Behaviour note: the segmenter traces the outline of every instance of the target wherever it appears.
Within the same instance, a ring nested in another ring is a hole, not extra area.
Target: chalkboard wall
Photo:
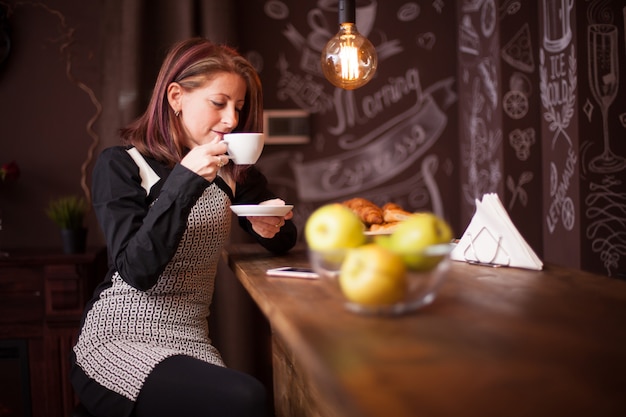
[[[626,49],[624,25],[626,18],[626,0],[597,0],[587,1],[543,0],[541,12],[541,40],[538,57],[541,95],[544,187],[543,194],[544,205],[543,226],[546,258],[565,264],[570,263],[574,254],[582,268],[624,277],[626,269],[626,85]]]
[[[532,0],[473,0],[443,1],[369,0],[357,1],[357,28],[373,42],[379,55],[378,75],[367,85],[351,92],[335,88],[320,74],[319,55],[324,44],[337,30],[336,0],[240,0],[240,48],[261,73],[267,109],[301,109],[310,112],[311,135],[309,144],[268,145],[259,164],[283,198],[296,205],[296,220],[301,228],[309,214],[319,205],[360,195],[380,204],[391,200],[413,211],[431,210],[449,220],[459,238],[475,211],[475,201],[485,193],[496,192],[529,245],[546,261],[620,277],[626,268],[626,194],[624,158],[626,154],[626,86],[618,81],[626,66],[624,26],[626,0]],[[607,168],[591,161],[600,154],[605,163],[612,153],[618,156]]]
[[[366,1],[357,1],[357,28],[376,46],[379,58],[379,69],[373,81],[361,88],[350,92],[333,87],[322,75],[319,62],[321,49],[338,28],[336,2],[322,0],[305,2],[256,0],[245,2],[245,51],[260,71],[264,87],[266,108],[277,109],[299,108],[309,112],[312,133],[309,144],[270,147],[264,154],[260,165],[291,202],[296,202],[298,219],[303,222],[313,209],[328,201],[341,201],[358,195],[380,204],[391,200],[410,210],[432,210],[443,216],[460,228],[457,170],[458,150],[457,118],[455,13],[446,2]]]
[[[528,220],[541,218],[542,202],[541,148],[538,130],[540,123],[537,68],[534,57],[533,45],[537,43],[538,33],[537,8],[534,2],[505,1],[499,4],[493,0],[485,0],[478,2],[463,2],[458,9],[460,122],[459,141],[461,152],[461,170],[462,222],[467,223],[473,214],[475,199],[480,199],[484,193],[498,192],[514,222],[530,245],[539,254],[542,250],[542,223]]]

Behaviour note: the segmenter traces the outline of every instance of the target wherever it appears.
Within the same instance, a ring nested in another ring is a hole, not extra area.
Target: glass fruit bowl
[[[357,248],[323,251],[309,249],[308,254],[312,269],[317,273],[333,295],[342,302],[347,310],[360,314],[379,315],[400,315],[416,310],[433,302],[441,285],[445,280],[451,263],[450,256],[453,244],[432,245],[420,252],[410,252],[394,255],[385,249],[377,248],[375,244],[367,244]]]

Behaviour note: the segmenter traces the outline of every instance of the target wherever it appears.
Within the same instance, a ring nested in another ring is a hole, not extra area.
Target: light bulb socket
[[[339,24],[346,23],[351,23],[356,24],[356,17],[355,4],[354,0],[339,0],[338,5],[338,18],[339,16],[338,22]]]
[[[355,0],[339,0],[338,4],[339,20],[339,31],[327,43],[321,52],[321,65],[323,74],[330,83],[337,87],[347,90],[352,90],[363,86],[372,79],[376,71],[378,61],[376,49],[368,39],[358,32],[355,21]]]

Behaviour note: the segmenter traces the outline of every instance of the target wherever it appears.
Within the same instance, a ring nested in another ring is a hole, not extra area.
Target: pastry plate
[[[229,207],[236,215],[241,216],[285,216],[293,207],[293,205],[233,205]]]
[[[393,231],[393,229],[389,230],[370,231],[368,230],[363,233],[367,236],[386,235],[391,235]]]

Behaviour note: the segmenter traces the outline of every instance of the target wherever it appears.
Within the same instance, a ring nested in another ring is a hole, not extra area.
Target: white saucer
[[[229,207],[236,215],[241,216],[283,216],[287,214],[293,207],[293,205],[233,205]]]

